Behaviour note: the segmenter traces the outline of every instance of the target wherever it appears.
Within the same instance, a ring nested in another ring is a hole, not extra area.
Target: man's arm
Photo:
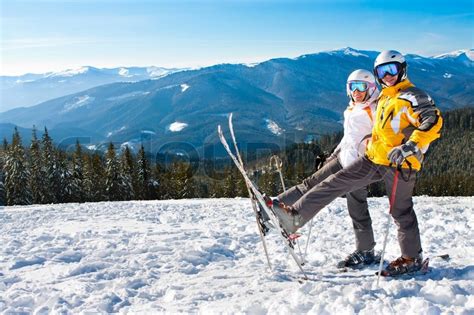
[[[411,104],[407,109],[407,114],[415,129],[408,140],[417,144],[417,146],[421,149],[428,146],[431,142],[440,137],[440,132],[442,127],[443,121],[439,110],[430,96],[420,89],[413,87],[405,91],[398,97],[401,99],[406,101]]]

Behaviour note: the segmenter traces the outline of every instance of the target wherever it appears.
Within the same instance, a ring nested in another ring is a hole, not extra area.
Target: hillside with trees
[[[247,191],[241,175],[228,159],[189,161],[179,156],[169,159],[149,156],[142,145],[137,154],[133,154],[128,147],[117,148],[111,142],[106,152],[85,150],[77,140],[74,150],[65,151],[56,147],[46,128],[40,140],[37,136],[37,132],[34,127],[30,145],[23,144],[19,132],[15,128],[10,144],[5,138],[0,149],[0,205],[15,205],[102,201],[198,198],[210,198],[247,196]],[[441,138],[433,143],[428,153],[422,170],[419,174],[415,194],[437,196],[474,196],[474,181],[472,157],[474,108],[465,108],[443,113],[444,125]],[[294,144],[279,152],[269,152],[258,157],[244,158],[251,176],[263,191],[270,195],[276,195],[283,190],[276,168],[269,163],[271,155],[277,155],[282,161],[282,170],[287,187],[298,183],[315,171],[317,157],[324,153],[329,153],[342,137],[341,132],[331,135],[325,135],[310,143]],[[369,187],[370,196],[381,196],[385,194],[383,184],[377,183]]]

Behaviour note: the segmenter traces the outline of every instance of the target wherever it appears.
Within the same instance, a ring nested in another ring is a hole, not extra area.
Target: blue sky
[[[147,1],[136,0],[0,0],[1,28],[1,75],[9,75],[55,71],[87,65],[99,67],[136,66],[194,67],[223,63],[238,63],[257,62],[276,57],[295,57],[300,55],[350,46],[357,49],[372,50],[395,49],[405,53],[415,53],[427,56],[456,50],[473,48],[474,16],[473,1],[395,1],[394,5],[387,1],[354,1],[242,0]]]

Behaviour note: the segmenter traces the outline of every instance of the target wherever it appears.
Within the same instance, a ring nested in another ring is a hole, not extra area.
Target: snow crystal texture
[[[344,199],[338,199],[322,211],[315,219],[305,268],[311,280],[300,283],[301,274],[275,232],[266,236],[274,271],[268,270],[249,199],[221,199],[115,202],[7,207],[0,210],[0,313],[10,314],[25,313],[122,313],[201,313],[292,314],[299,313],[322,314],[474,314],[474,243],[472,205],[474,197],[416,197],[415,202],[426,257],[432,256],[429,274],[399,279],[381,279],[380,287],[376,288],[375,265],[365,270],[339,273],[334,269],[336,262],[354,249],[354,238]],[[369,202],[379,251],[382,243],[388,205],[387,198],[371,198]],[[397,229],[392,223],[385,259],[394,259],[400,254],[395,234]],[[433,256],[448,253],[452,259],[446,261]],[[302,250],[307,232],[305,227],[300,242]]]

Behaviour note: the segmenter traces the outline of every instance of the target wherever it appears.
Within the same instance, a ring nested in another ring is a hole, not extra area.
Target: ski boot
[[[389,264],[383,271],[382,269],[381,275],[385,277],[393,277],[400,276],[406,274],[411,274],[416,273],[424,268],[428,269],[426,265],[426,268],[425,268],[422,254],[420,253],[415,257],[411,257],[407,258],[402,256],[391,262]],[[428,259],[425,264],[427,265]]]
[[[277,199],[272,199],[264,194],[264,199],[268,207],[273,211],[275,215],[278,219],[281,227],[289,236],[293,234],[302,226],[303,220],[300,214],[296,211],[290,206],[284,204]]]
[[[380,256],[375,255],[374,248],[370,250],[364,250],[366,251],[357,250],[350,254],[343,260],[337,263],[337,268],[342,269],[348,268],[355,269],[361,269],[369,265],[380,262]]]

